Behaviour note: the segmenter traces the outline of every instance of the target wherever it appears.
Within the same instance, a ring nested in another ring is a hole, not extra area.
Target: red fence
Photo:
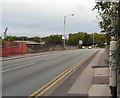
[[[22,54],[25,54],[27,50],[27,47],[25,42],[0,42],[0,56],[4,56],[2,57],[9,56]]]

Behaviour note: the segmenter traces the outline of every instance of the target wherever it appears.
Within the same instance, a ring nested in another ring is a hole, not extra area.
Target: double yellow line
[[[91,54],[86,57],[88,58],[85,58],[77,64],[75,64],[62,73],[52,80],[39,89],[37,91],[30,95],[31,96],[27,98],[32,98],[34,95],[34,98],[39,98],[37,97],[41,96],[47,91],[61,80],[71,72],[85,62],[93,55]]]

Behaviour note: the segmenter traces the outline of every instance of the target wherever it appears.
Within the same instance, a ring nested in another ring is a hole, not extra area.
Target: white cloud
[[[87,32],[95,31],[99,31],[98,27],[94,26],[97,24],[92,21],[95,20],[95,16],[96,12],[92,12],[92,9],[94,4],[94,0],[53,0],[9,0],[4,0],[3,6],[2,8],[3,14],[2,12],[3,20],[3,30],[5,27],[9,27],[9,34],[14,35],[20,35],[35,36],[39,35],[44,36],[49,35],[55,32],[62,33],[63,33],[63,16],[73,13],[76,15],[73,17],[67,17],[67,32],[75,32],[83,30]],[[14,33],[16,32],[23,32],[21,33]],[[45,32],[44,34],[41,32]]]

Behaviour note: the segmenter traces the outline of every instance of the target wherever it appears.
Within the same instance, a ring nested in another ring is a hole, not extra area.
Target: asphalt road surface
[[[2,64],[2,96],[28,96],[30,95],[37,90],[50,81],[69,68],[75,64],[81,61],[83,61],[83,58],[87,58],[88,56],[93,54],[97,52],[99,50],[97,49],[82,49],[80,50],[69,50],[54,52],[49,52],[42,55],[17,59],[7,61],[3,61]]]

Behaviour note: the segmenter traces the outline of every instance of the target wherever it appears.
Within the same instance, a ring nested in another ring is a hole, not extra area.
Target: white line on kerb
[[[35,63],[31,63],[23,66],[20,66],[8,69],[1,71],[2,73],[6,72],[17,69],[29,66]]]

